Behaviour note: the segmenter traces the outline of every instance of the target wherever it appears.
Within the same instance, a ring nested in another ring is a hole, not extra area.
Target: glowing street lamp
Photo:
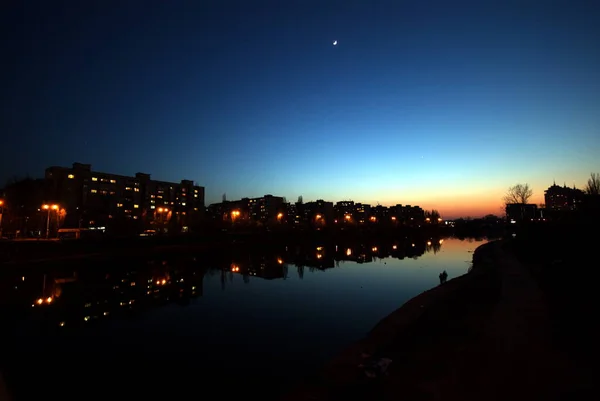
[[[0,199],[0,239],[2,236],[2,220],[3,212],[4,200],[2,199]]]
[[[231,212],[231,216],[232,220],[233,221],[238,218],[241,214],[239,210],[234,210]]]
[[[277,214],[277,220],[280,222],[281,221],[283,217],[283,212],[282,214],[281,212]]]
[[[57,227],[58,225],[58,221],[59,215],[58,217],[59,206],[56,204],[43,204],[41,209],[47,210],[48,214],[47,215],[46,238],[47,239],[49,239],[49,228],[50,216],[51,210],[55,210],[57,213]]]
[[[161,231],[162,234],[164,223],[164,217],[169,211],[169,209],[164,207],[160,207],[156,209],[156,210],[160,217]]]

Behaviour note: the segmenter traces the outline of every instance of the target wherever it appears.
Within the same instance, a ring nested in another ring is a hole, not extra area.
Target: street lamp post
[[[167,208],[159,207],[157,210],[158,215],[159,213],[160,219],[160,225],[161,227],[160,232],[163,233],[164,229],[164,214],[169,212]]]
[[[42,209],[47,210],[47,214],[46,235],[46,239],[49,239],[50,225],[49,227],[50,221],[50,216],[51,210],[56,210],[57,212],[57,227],[58,225],[58,209],[59,209],[58,205],[54,204],[50,205],[48,204],[44,204],[43,206],[42,204]]]
[[[0,238],[2,238],[2,220],[4,208],[4,200],[0,199]]]

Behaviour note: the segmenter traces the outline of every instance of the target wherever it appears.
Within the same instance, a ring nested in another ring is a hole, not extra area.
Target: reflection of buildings
[[[284,250],[270,254],[264,254],[251,256],[246,260],[239,258],[222,270],[249,276],[253,276],[267,279],[286,278],[288,265],[295,265],[298,270],[298,274],[301,279],[304,273],[304,268],[322,270],[333,268],[340,262],[370,263],[376,260],[390,257],[399,259],[410,258],[417,258],[430,251],[438,253],[444,240],[439,239],[419,240],[411,240],[406,238],[401,241],[382,241],[370,244],[344,243],[337,245],[298,246],[288,247]]]
[[[50,323],[65,326],[79,325],[112,317],[138,313],[171,302],[186,304],[195,298],[202,297],[204,270],[192,267],[174,267],[162,262],[157,265],[145,266],[141,270],[121,271],[113,271],[98,273],[83,272],[58,278],[49,276],[21,277],[23,283],[28,282],[32,284],[21,295],[31,304],[33,312],[42,311],[45,316],[50,318]]]
[[[230,266],[230,271],[233,273],[238,273],[243,275],[254,276],[266,279],[273,279],[284,278],[285,276],[283,259],[279,257],[270,257],[270,258],[262,256],[258,257],[254,256],[245,261],[240,261],[232,262]]]

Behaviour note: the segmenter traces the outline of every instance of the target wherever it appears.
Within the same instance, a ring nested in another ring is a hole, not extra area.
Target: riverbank
[[[214,233],[200,236],[194,235],[116,239],[59,241],[45,240],[9,241],[2,243],[2,251],[9,251],[10,257],[0,260],[4,266],[52,262],[99,257],[122,258],[173,253],[184,254],[201,253],[250,249],[260,249],[266,251],[277,249],[290,245],[312,247],[343,246],[352,247],[365,245],[369,248],[380,248],[387,243],[396,245],[400,250],[405,243],[413,246],[413,251],[424,250],[428,242],[439,242],[439,231],[423,230],[372,233],[355,231],[329,231],[288,233],[268,232],[254,234],[231,232]]]
[[[577,370],[568,356],[556,349],[549,338],[549,316],[541,290],[527,268],[518,261],[505,241],[494,241],[479,247],[473,255],[473,268],[469,273],[423,293],[412,299],[376,325],[366,337],[347,348],[325,366],[323,370],[300,385],[284,397],[285,401],[308,400],[387,400],[398,399],[421,400],[506,400],[548,400],[582,386],[578,380]],[[374,379],[367,378],[360,366],[382,358],[391,359],[387,374]]]

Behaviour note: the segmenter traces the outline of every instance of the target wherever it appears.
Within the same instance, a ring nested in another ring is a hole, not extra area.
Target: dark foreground
[[[581,252],[581,245],[594,243],[588,231],[578,231],[573,227],[545,227],[521,229],[514,239],[494,242],[482,246],[475,252],[472,272],[453,280],[412,299],[377,325],[367,337],[344,351],[315,376],[286,396],[285,400],[574,400],[596,399],[597,395],[594,373],[599,354],[597,340],[599,334],[591,299],[593,281],[585,279],[586,272],[591,275],[589,260],[590,252]],[[374,379],[366,377],[362,365],[382,358],[392,360],[386,374]]]

